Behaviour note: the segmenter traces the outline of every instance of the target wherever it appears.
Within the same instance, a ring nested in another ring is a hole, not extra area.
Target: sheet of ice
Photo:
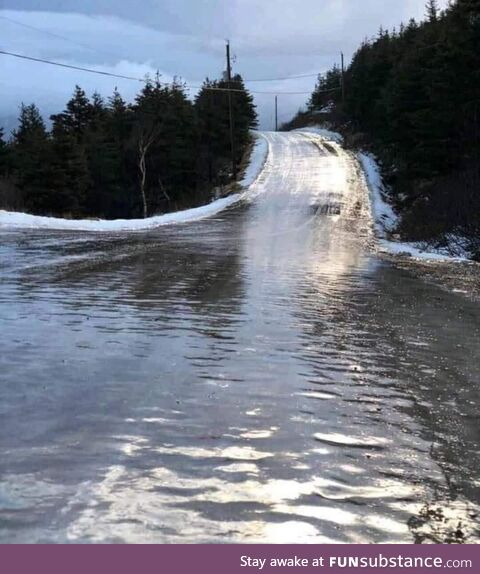
[[[0,210],[0,228],[23,228],[94,231],[140,231],[165,225],[183,223],[206,218],[214,215],[233,205],[248,196],[249,190],[261,172],[268,153],[268,144],[266,140],[260,133],[255,133],[255,141],[249,163],[244,176],[240,183],[244,191],[214,201],[206,205],[182,211],[164,214],[144,219],[90,220],[73,220],[58,218],[32,215],[24,213]]]

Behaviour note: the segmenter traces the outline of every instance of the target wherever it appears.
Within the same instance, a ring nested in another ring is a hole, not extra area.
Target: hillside
[[[401,221],[398,231],[405,240],[430,242],[437,246],[446,246],[452,239],[464,241],[473,258],[480,259],[480,103],[480,0],[456,0],[443,12],[438,11],[435,0],[429,0],[426,21],[418,23],[413,20],[393,31],[381,29],[374,39],[367,40],[358,48],[344,76],[345,98],[341,91],[342,73],[336,66],[320,77],[305,113],[301,113],[283,128],[290,129],[312,123],[322,122],[341,131],[352,146],[358,146],[372,150],[381,162],[384,179],[390,190],[392,202],[401,214]]]

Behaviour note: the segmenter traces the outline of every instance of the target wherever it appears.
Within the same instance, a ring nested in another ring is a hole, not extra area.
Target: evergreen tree
[[[431,22],[436,22],[437,20],[439,10],[438,9],[438,5],[437,0],[429,0],[426,6],[427,16],[428,20]]]
[[[4,129],[0,126],[0,176],[7,176],[11,168],[11,158],[10,147],[7,143],[4,138]]]
[[[200,158],[199,171],[201,179],[213,183],[224,183],[230,178],[231,161],[230,128],[228,91],[229,86],[227,80],[213,81],[207,79],[204,83],[195,100],[195,108],[197,117],[200,140]],[[252,96],[246,89],[241,75],[235,75],[230,85],[232,91],[233,129],[236,156],[235,160],[238,166],[250,140],[250,130],[257,128],[257,116]]]
[[[14,168],[17,184],[22,195],[23,202],[29,211],[39,214],[46,214],[55,213],[57,205],[55,192],[52,186],[52,175],[51,164],[52,156],[51,141],[48,135],[44,122],[38,109],[34,104],[28,105],[21,104],[18,129],[13,134]]]
[[[133,112],[115,87],[113,95],[108,99],[106,120],[104,128],[108,167],[99,170],[106,175],[107,181],[102,184],[110,197],[109,202],[109,217],[116,217],[127,218],[132,216],[138,203],[138,184],[136,154],[132,154],[131,144],[133,125]]]
[[[57,211],[62,216],[83,216],[89,214],[86,204],[86,200],[91,182],[86,150],[83,142],[79,141],[79,137],[76,131],[65,125],[61,119],[55,118],[52,133],[52,167],[54,175],[53,185],[55,190]]]
[[[72,98],[67,102],[66,109],[60,114],[52,116],[52,121],[58,125],[62,125],[62,128],[70,133],[75,135],[75,137],[80,138],[87,128],[92,117],[92,106],[83,89],[76,85]]]
[[[341,70],[336,64],[334,67],[326,72],[326,74],[319,75],[316,86],[308,102],[308,109],[311,111],[319,110],[323,108],[333,101],[339,101],[339,96],[341,88],[341,84],[342,80],[341,75]]]
[[[212,190],[210,183],[230,180],[230,133],[226,81],[211,83],[221,89],[207,94],[213,97],[208,113],[204,105],[204,93],[200,94],[195,105],[187,98],[184,85],[176,81],[169,85],[161,84],[158,74],[154,81],[147,81],[133,104],[128,106],[116,89],[107,102],[96,92],[89,101],[83,89],[77,86],[62,112],[51,116],[52,130],[48,133],[38,110],[34,105],[22,106],[18,129],[15,133],[12,145],[7,145],[0,136],[0,176],[5,173],[6,158],[11,147],[15,181],[18,187],[15,195],[24,197],[25,208],[33,213],[72,217],[83,216],[110,218],[115,217],[133,217],[178,209],[209,197]],[[256,114],[253,99],[246,89],[240,76],[235,76],[231,82],[236,158],[238,164],[250,140],[249,130],[256,127]],[[21,201],[8,202],[19,206]]]
[[[192,103],[187,99],[183,86],[176,81],[170,86],[161,84],[158,75],[154,82],[148,82],[137,97],[133,108],[134,118],[133,143],[137,151],[139,183],[144,215],[162,211],[169,208],[172,202],[182,200],[185,196],[194,192],[196,187],[195,174],[196,150],[195,143],[196,139],[195,120]]]

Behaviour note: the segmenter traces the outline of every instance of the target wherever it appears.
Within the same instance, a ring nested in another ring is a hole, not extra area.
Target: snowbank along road
[[[264,169],[241,202],[207,219],[132,233],[0,229],[0,517],[0,542],[345,542],[480,541],[478,529],[480,466],[478,411],[480,400],[480,309],[462,296],[440,290],[376,257],[368,194],[356,160],[334,143],[311,133],[265,134],[270,151]]]

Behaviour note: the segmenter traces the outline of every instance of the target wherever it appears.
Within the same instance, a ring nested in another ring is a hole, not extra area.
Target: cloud
[[[339,53],[343,50],[348,59],[364,38],[376,34],[380,26],[391,28],[410,17],[423,17],[425,0],[322,0],[201,0],[145,0],[141,2],[130,0],[114,3],[109,0],[85,0],[81,3],[71,0],[3,0],[4,7],[16,6],[17,10],[0,10],[0,45],[5,50],[128,75],[152,74],[158,69],[166,79],[179,76],[196,86],[206,77],[219,77],[225,67],[225,37],[230,38],[236,61],[234,69],[248,79],[267,78],[322,72],[339,60]],[[117,85],[127,99],[131,99],[140,87],[135,83],[61,69],[0,56],[2,99],[0,103],[0,119],[16,115],[20,101],[36,101],[47,114],[62,109],[76,82],[90,92],[96,90],[108,96]],[[282,82],[252,83],[247,86],[255,91],[278,91],[282,120],[295,112],[308,98],[308,94],[286,95],[287,91],[311,92],[316,81],[313,77]],[[273,94],[255,94],[262,127],[271,127],[273,123]],[[1,16],[22,22],[23,27],[1,18]],[[27,26],[39,28],[48,33],[35,31]],[[69,41],[53,35],[65,36]],[[45,10],[38,11],[40,3]]]

